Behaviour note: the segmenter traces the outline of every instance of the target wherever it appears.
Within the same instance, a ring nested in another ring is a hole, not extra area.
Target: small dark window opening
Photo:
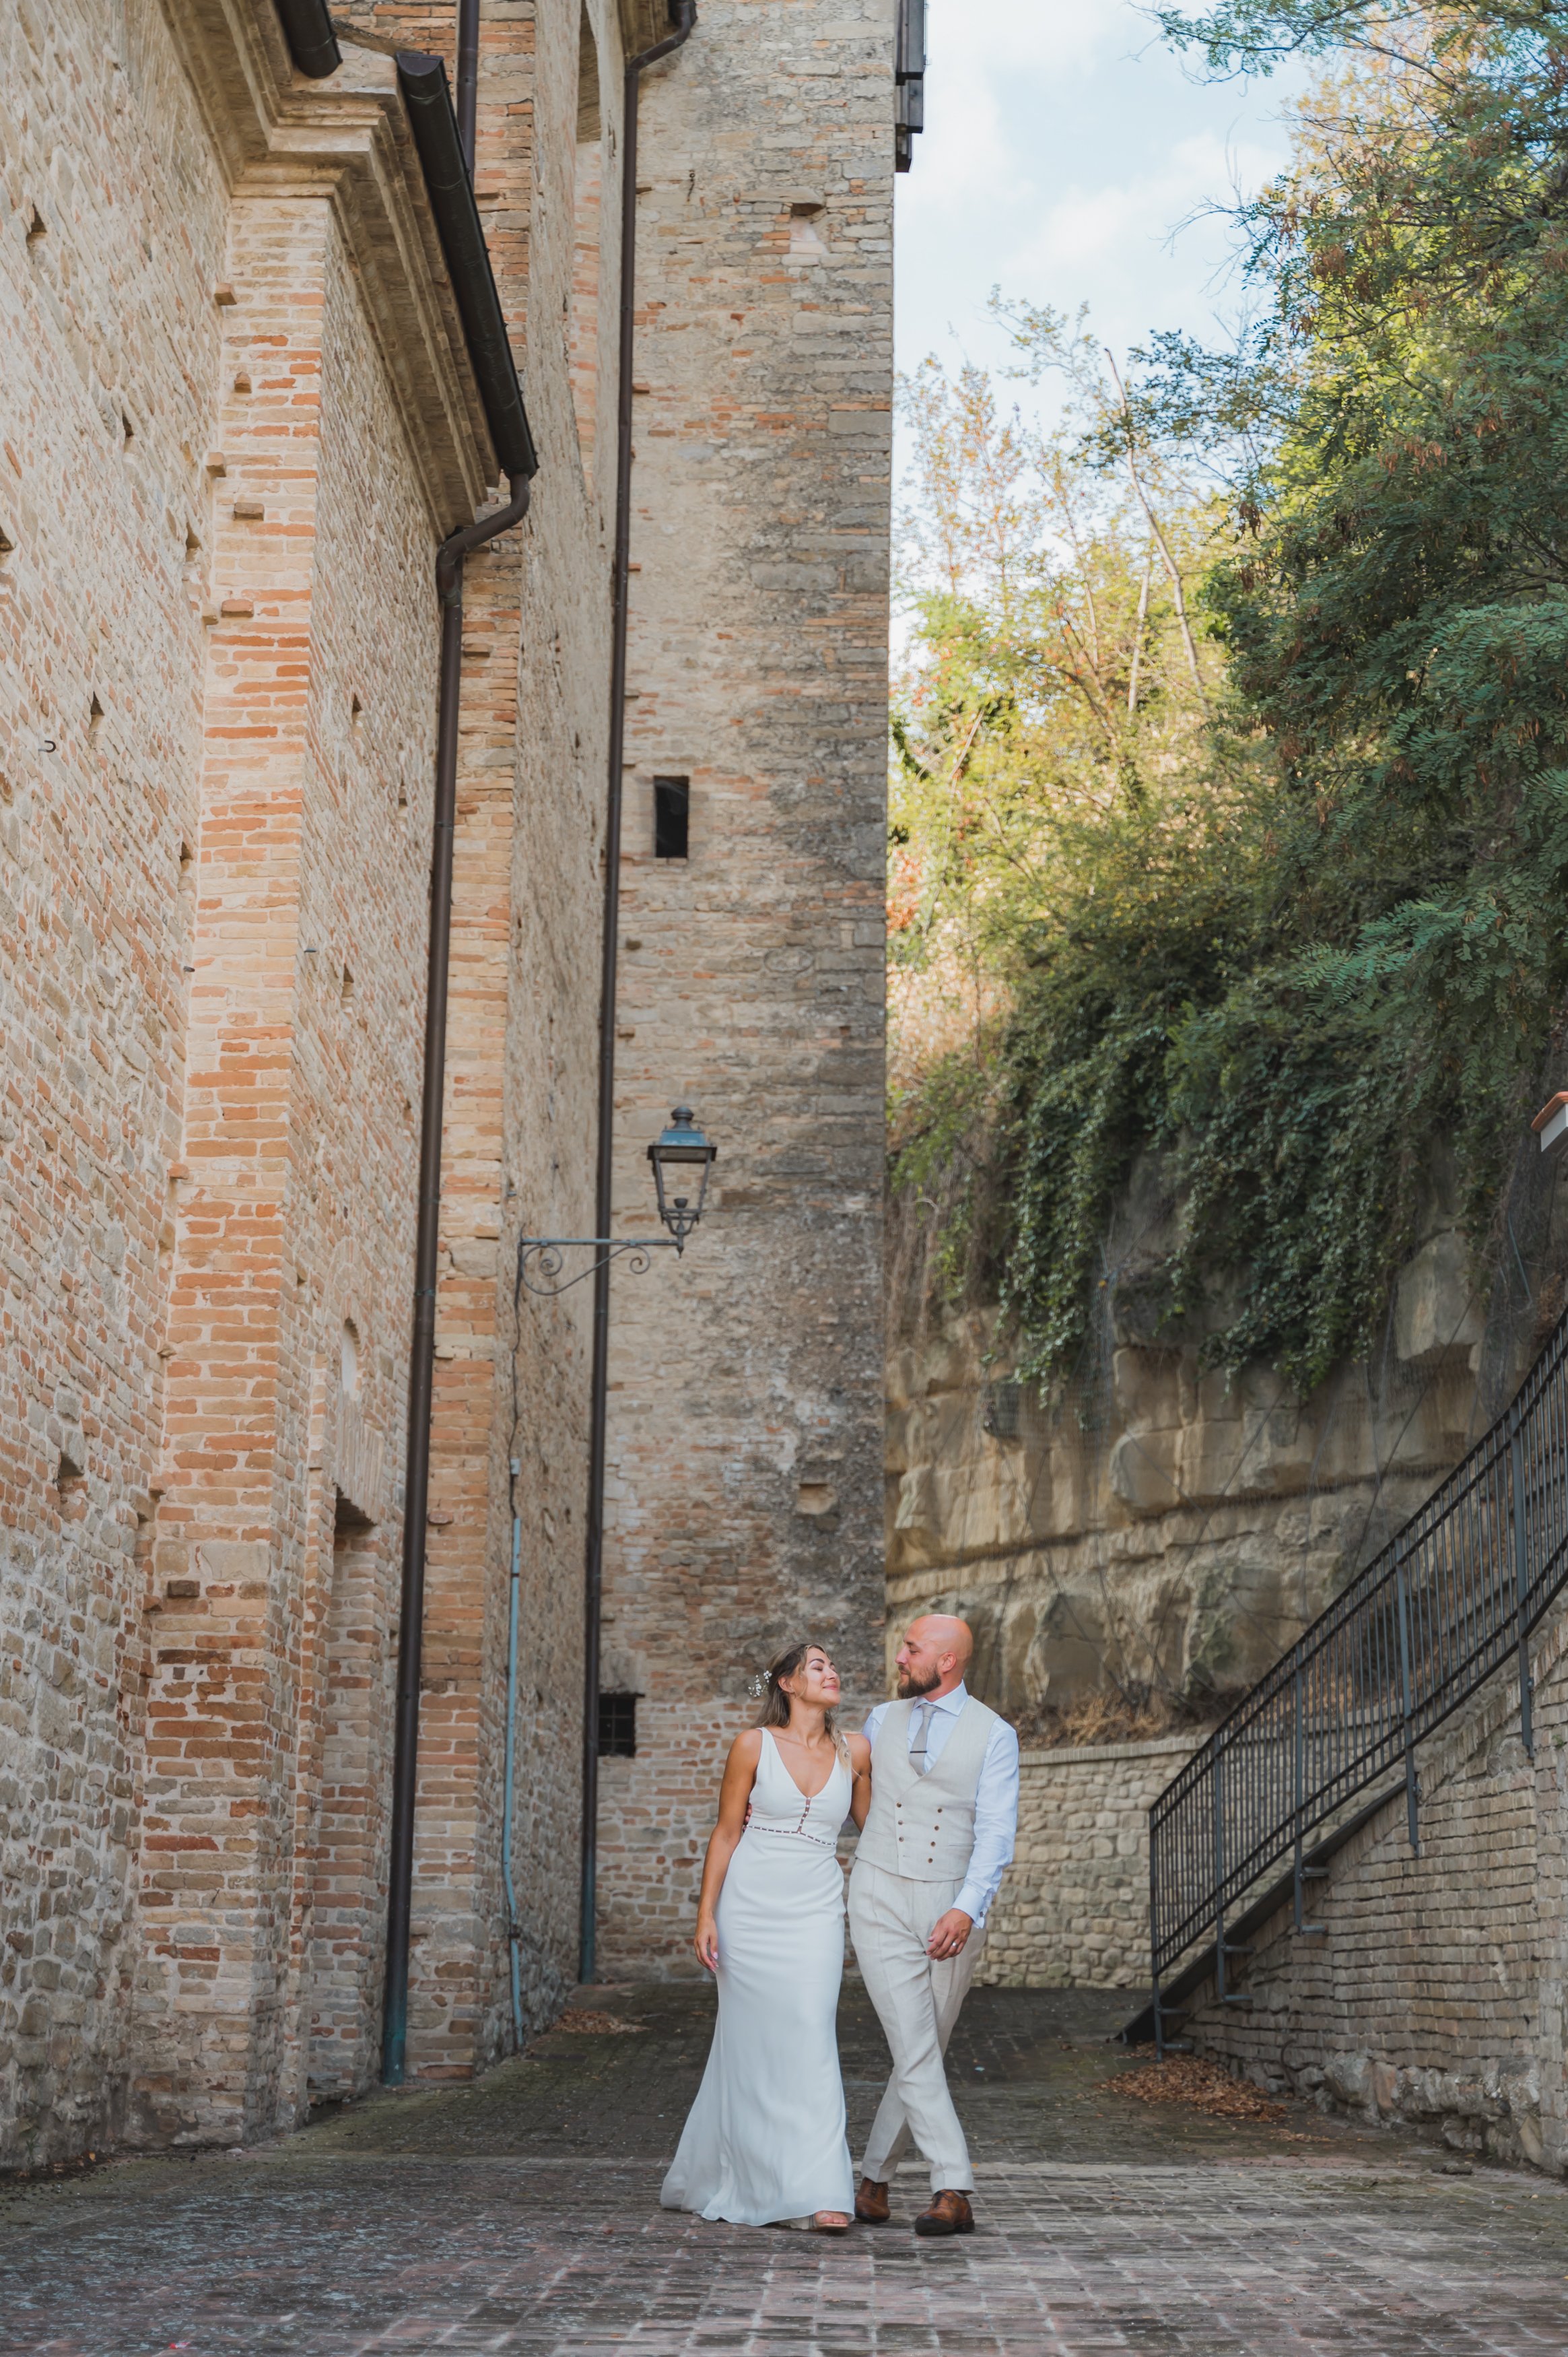
[[[654,854],[657,859],[684,859],[688,857],[690,786],[688,777],[655,777],[653,781],[654,798]]]
[[[636,1757],[636,1692],[600,1693],[598,1703],[598,1752],[601,1757]]]
[[[983,1428],[990,1437],[1000,1440],[1015,1441],[1021,1437],[1022,1404],[1022,1386],[1011,1378],[990,1382],[985,1385],[983,1421]]]

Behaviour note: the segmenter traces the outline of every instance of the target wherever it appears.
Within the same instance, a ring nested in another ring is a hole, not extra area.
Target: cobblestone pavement
[[[1126,2002],[1066,1992],[975,1991],[968,2002],[950,2063],[978,2164],[977,2233],[958,2243],[916,2243],[905,2223],[844,2239],[707,2225],[657,2209],[659,2177],[700,2073],[711,2018],[706,1990],[594,1991],[590,2002],[646,2025],[640,2036],[549,2037],[473,2087],[381,2097],[242,2156],[124,2162],[73,2177],[0,2188],[0,2350],[5,2357],[138,2357],[154,2352],[360,2357],[360,2352],[494,2352],[511,2357],[886,2357],[889,2352],[1003,2357],[1356,2352],[1356,2357],[1455,2357],[1568,2350],[1568,2194],[1546,2179],[1495,2169],[1447,2175],[1444,2148],[1293,2111],[1283,2124],[1234,2124],[1120,2098],[1104,2083],[1137,2060],[1104,2044]],[[843,2051],[857,2137],[878,2093],[886,2052],[862,1995],[846,1996]],[[908,2222],[925,2197],[914,2170],[895,2190],[896,2214]]]

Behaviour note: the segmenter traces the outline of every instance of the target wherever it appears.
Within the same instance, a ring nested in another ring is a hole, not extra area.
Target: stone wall
[[[978,1631],[977,1684],[987,1700],[1027,1723],[1070,1711],[1090,1695],[1177,1698],[1196,1706],[1243,1692],[1418,1505],[1488,1420],[1477,1399],[1487,1296],[1439,1200],[1427,1236],[1402,1275],[1377,1353],[1340,1368],[1311,1397],[1298,1397],[1273,1368],[1252,1364],[1232,1378],[1202,1369],[1200,1333],[1164,1336],[1148,1317],[1143,1280],[1161,1232],[1152,1216],[1139,1227],[1135,1199],[1118,1217],[1142,1235],[1141,1254],[1113,1230],[1091,1343],[1073,1378],[1051,1402],[1011,1374],[1011,1343],[993,1311],[940,1312],[908,1281],[893,1290],[888,1371],[887,1523],[889,1633],[919,1609],[962,1609]]]
[[[855,1711],[881,1693],[883,937],[891,371],[892,6],[884,0],[707,0],[679,61],[649,75],[643,101],[625,871],[618,1028],[618,1224],[646,1229],[651,1202],[645,1147],[679,1101],[692,1104],[719,1148],[709,1211],[683,1256],[614,1280],[604,1684],[638,1696],[637,1757],[604,1760],[600,1896],[605,1970],[685,1970],[699,1870],[726,1742],[754,1715],[743,1694],[747,1673],[808,1631],[834,1647]],[[653,856],[654,779],[690,780],[689,857]]]
[[[479,550],[467,564],[451,974],[410,1997],[410,2064],[423,2076],[463,2076],[512,2047],[508,1915],[500,1872],[509,1581],[515,1512],[521,1568],[514,1867],[523,2007],[528,2021],[548,2018],[575,1971],[589,1289],[547,1303],[516,1290],[519,1232],[591,1233],[609,619],[607,492],[591,490],[583,463],[565,323],[582,269],[574,237],[582,9],[563,0],[535,8],[487,0],[481,8],[475,184],[541,459],[526,525]],[[348,12],[372,37],[452,56],[454,10],[366,5]],[[610,0],[590,10],[608,71],[602,102],[618,137],[620,25]],[[615,268],[600,291],[613,400]]]
[[[6,1237],[0,1565],[0,2157],[38,2160],[116,2138],[233,2141],[374,2075],[378,2043],[435,709],[435,547],[483,500],[494,465],[389,56],[350,44],[329,83],[300,81],[264,0],[37,10],[24,0],[1,27],[7,368],[0,398],[0,678],[7,730],[0,791],[9,1095],[0,1135]],[[590,1147],[606,624],[602,521],[585,502],[565,361],[547,345],[530,395],[545,468],[532,521],[468,570],[413,1996],[415,2068],[470,2071],[509,2036],[498,1803],[512,1453],[530,1458],[517,1501],[531,1531],[581,1511],[585,1383],[572,1303],[496,1352],[512,1302],[499,1245],[507,1199],[545,1168],[567,1226],[582,1221]],[[573,1967],[576,1751],[534,1707],[522,1725],[521,1867],[537,1889],[526,1996],[546,2011]],[[491,64],[485,126],[510,176],[495,247],[515,333],[526,310],[534,48],[499,11],[519,58]],[[558,1672],[575,1720],[581,1626],[570,1570],[530,1555],[530,1684]],[[537,88],[569,183],[575,143],[577,11],[561,8]]]
[[[991,1915],[976,1977],[983,1984],[1015,1986],[1147,1987],[1150,1969],[1148,1910],[1148,1807],[1197,1749],[1197,1736],[1185,1735],[1145,1742],[1025,1751],[1021,1759],[1019,1821],[1015,1854]]]
[[[453,10],[373,0],[340,16],[344,63],[321,82],[292,72],[272,0],[17,0],[0,23],[0,2159],[27,2162],[134,2139],[230,2143],[376,2074],[421,1091],[440,538],[486,502],[495,468],[388,50],[451,52]],[[625,974],[621,1222],[650,1218],[644,1146],[671,1103],[693,1092],[725,1151],[713,1211],[685,1262],[618,1286],[609,1684],[641,1688],[653,1750],[612,1838],[620,1954],[657,1966],[682,1941],[719,1738],[739,1714],[746,1670],[805,1619],[838,1644],[863,1699],[875,1686],[880,1541],[881,824],[889,400],[892,9],[704,7],[701,38],[645,95]],[[589,1293],[519,1295],[517,1240],[592,1232],[624,48],[664,29],[654,0],[482,0],[476,189],[542,455],[528,522],[470,559],[467,571],[410,2010],[412,2068],[428,2077],[472,2072],[512,2043],[508,1943],[515,1936],[528,2019],[547,2018],[576,1968]],[[512,1922],[499,1871],[510,1566],[522,1567]],[[679,875],[653,867],[647,841],[652,774],[681,770],[693,786],[693,854]]]
[[[1419,1856],[1410,1850],[1402,1785],[1374,1821],[1331,1862],[1327,1880],[1312,1885],[1311,1912],[1325,1931],[1297,1937],[1289,1906],[1257,1932],[1232,1984],[1249,2005],[1219,2007],[1211,1983],[1194,1998],[1187,2035],[1262,2085],[1302,2093],[1373,2121],[1401,2119],[1435,2127],[1455,2150],[1568,2169],[1568,2100],[1563,2036],[1568,1853],[1568,1620],[1562,1616],[1531,1641],[1535,1673],[1533,1762],[1521,1744],[1514,1675],[1500,1673],[1448,1729],[1419,1748]]]
[[[136,1553],[159,1439],[164,1230],[178,1141],[202,685],[202,547],[211,537],[202,457],[214,436],[224,242],[223,192],[192,91],[156,16],[134,17],[117,53],[98,11],[21,4],[0,18],[4,114],[0,503],[0,824],[6,1077],[0,1122],[0,1211],[5,1258],[0,1361],[0,2117],[29,2139],[52,2115],[52,2149],[66,2150],[124,2110],[134,1976],[132,1774],[145,1570]],[[144,242],[157,220],[184,221],[156,281],[145,269]],[[118,204],[106,161],[133,152],[143,200]],[[68,52],[90,46],[91,69],[73,71]],[[81,167],[61,176],[57,141]]]
[[[1014,1343],[992,1309],[944,1310],[933,1303],[929,1210],[896,1198],[890,1229],[887,1496],[889,1640],[919,1609],[961,1609],[977,1630],[976,1688],[1033,1738],[1053,1742],[1177,1704],[1184,1717],[1211,1719],[1249,1687],[1408,1519],[1509,1399],[1559,1313],[1568,1260],[1568,1207],[1554,1164],[1525,1135],[1502,1204],[1510,1248],[1493,1269],[1471,1257],[1455,1222],[1451,1173],[1433,1168],[1416,1246],[1394,1284],[1376,1348],[1301,1398],[1269,1366],[1249,1365],[1231,1380],[1202,1367],[1204,1330],[1225,1305],[1213,1302],[1173,1329],[1160,1324],[1161,1267],[1177,1217],[1158,1156],[1146,1156],[1116,1209],[1105,1239],[1105,1275],[1079,1362],[1049,1399],[1014,1373]],[[1056,1920],[1041,1910],[1041,1952],[1013,1924],[1007,1969],[1023,1979],[1055,1971]],[[1128,1853],[1125,1911],[1144,1917],[1146,1857]]]

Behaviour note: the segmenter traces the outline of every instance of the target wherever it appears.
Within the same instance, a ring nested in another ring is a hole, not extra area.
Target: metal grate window
[[[598,1700],[598,1750],[600,1757],[636,1757],[636,1704],[639,1697],[634,1692],[600,1693]]]

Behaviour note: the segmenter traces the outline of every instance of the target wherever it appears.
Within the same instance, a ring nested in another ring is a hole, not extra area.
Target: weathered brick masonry
[[[1561,1615],[1533,1640],[1535,1758],[1530,1761],[1520,1739],[1517,1683],[1501,1673],[1443,1733],[1420,1748],[1420,1856],[1410,1851],[1403,1790],[1332,1863],[1327,1880],[1312,1886],[1312,1914],[1325,1931],[1297,1937],[1288,1905],[1254,1939],[1234,1985],[1251,2004],[1223,2009],[1200,1991],[1189,2034],[1264,2085],[1288,2085],[1367,2116],[1431,2122],[1456,2149],[1568,2169],[1568,2089],[1563,2072],[1563,2008],[1568,1838],[1568,1619]]]
[[[1017,1986],[1144,1987],[1149,1975],[1148,1894],[1149,1806],[1194,1750],[1197,1738],[1188,1735],[1133,1743],[1023,1751],[1020,1766],[1020,1801],[1015,1853],[989,1919],[976,1977],[983,1984]]]
[[[650,74],[643,97],[627,833],[618,1027],[618,1219],[628,1229],[648,1221],[646,1146],[678,1100],[691,1102],[720,1147],[708,1217],[681,1263],[615,1279],[603,1684],[639,1695],[636,1758],[604,1760],[601,1790],[601,1953],[605,1969],[697,1969],[688,1947],[697,1877],[725,1745],[748,1717],[745,1676],[788,1640],[814,1631],[834,1645],[855,1711],[880,1694],[882,1402],[880,1265],[886,601],[891,368],[892,11],[882,0],[707,0],[679,66]],[[654,780],[689,780],[689,856],[654,857]]]
[[[0,1969],[0,2151],[34,2158],[125,2132],[162,2138],[241,2136],[374,2071],[411,1266],[435,706],[435,544],[474,511],[495,470],[389,58],[352,47],[328,84],[293,76],[271,7],[212,5],[166,16],[156,7],[7,12],[4,534],[7,1038],[4,1652],[5,1961]],[[574,1222],[589,1145],[594,964],[576,946],[597,909],[591,735],[603,705],[602,531],[583,500],[564,366],[533,400],[547,474],[529,532],[541,667],[518,756],[522,534],[470,566],[441,1344],[415,2061],[470,2070],[494,2042],[505,1927],[477,1828],[509,1539],[503,1417],[520,1399],[552,1440],[520,1492],[537,1521],[581,1497],[581,1362],[570,1308],[525,1333],[516,1369],[494,1365],[505,1090],[557,1069],[517,1115],[514,1188],[542,1160]],[[524,1728],[525,1854],[558,1855],[575,1816],[575,1770],[532,1713]],[[541,1875],[529,1996],[545,2006],[569,1964],[571,1899]],[[530,1637],[573,1657],[578,1615],[531,1564]],[[570,171],[577,62],[575,22],[554,68]],[[528,247],[515,229],[496,241],[519,335]],[[527,138],[534,59],[514,79],[493,111]],[[533,820],[513,896],[513,802]],[[528,1036],[508,1047],[513,995]]]
[[[408,1349],[436,666],[433,557],[442,534],[481,505],[496,471],[395,83],[390,42],[451,51],[451,9],[358,7],[338,74],[309,84],[292,72],[269,0],[19,0],[1,15],[0,758],[7,1060],[0,1127],[0,2160],[46,2158],[118,2137],[229,2143],[375,2071]],[[676,1094],[693,1091],[725,1155],[712,1217],[682,1266],[618,1286],[608,1684],[647,1695],[632,1791],[606,1778],[610,1944],[618,1960],[664,1963],[679,1949],[715,1751],[738,1714],[745,1669],[803,1621],[824,1627],[863,1692],[875,1683],[879,1423],[880,826],[886,531],[891,11],[831,16],[805,0],[704,10],[701,38],[646,93],[622,1103],[625,1223],[648,1219],[642,1145]],[[412,2061],[424,2073],[462,2073],[510,2041],[506,1920],[499,1875],[508,1568],[517,1515],[523,1569],[517,1863],[525,2002],[536,2018],[572,1972],[576,1899],[587,1289],[513,1306],[520,1232],[587,1233],[590,1222],[614,417],[620,57],[663,28],[650,1],[498,0],[482,11],[477,186],[542,468],[527,524],[468,562],[413,1956]],[[693,780],[693,856],[678,876],[647,856],[652,774]]]

